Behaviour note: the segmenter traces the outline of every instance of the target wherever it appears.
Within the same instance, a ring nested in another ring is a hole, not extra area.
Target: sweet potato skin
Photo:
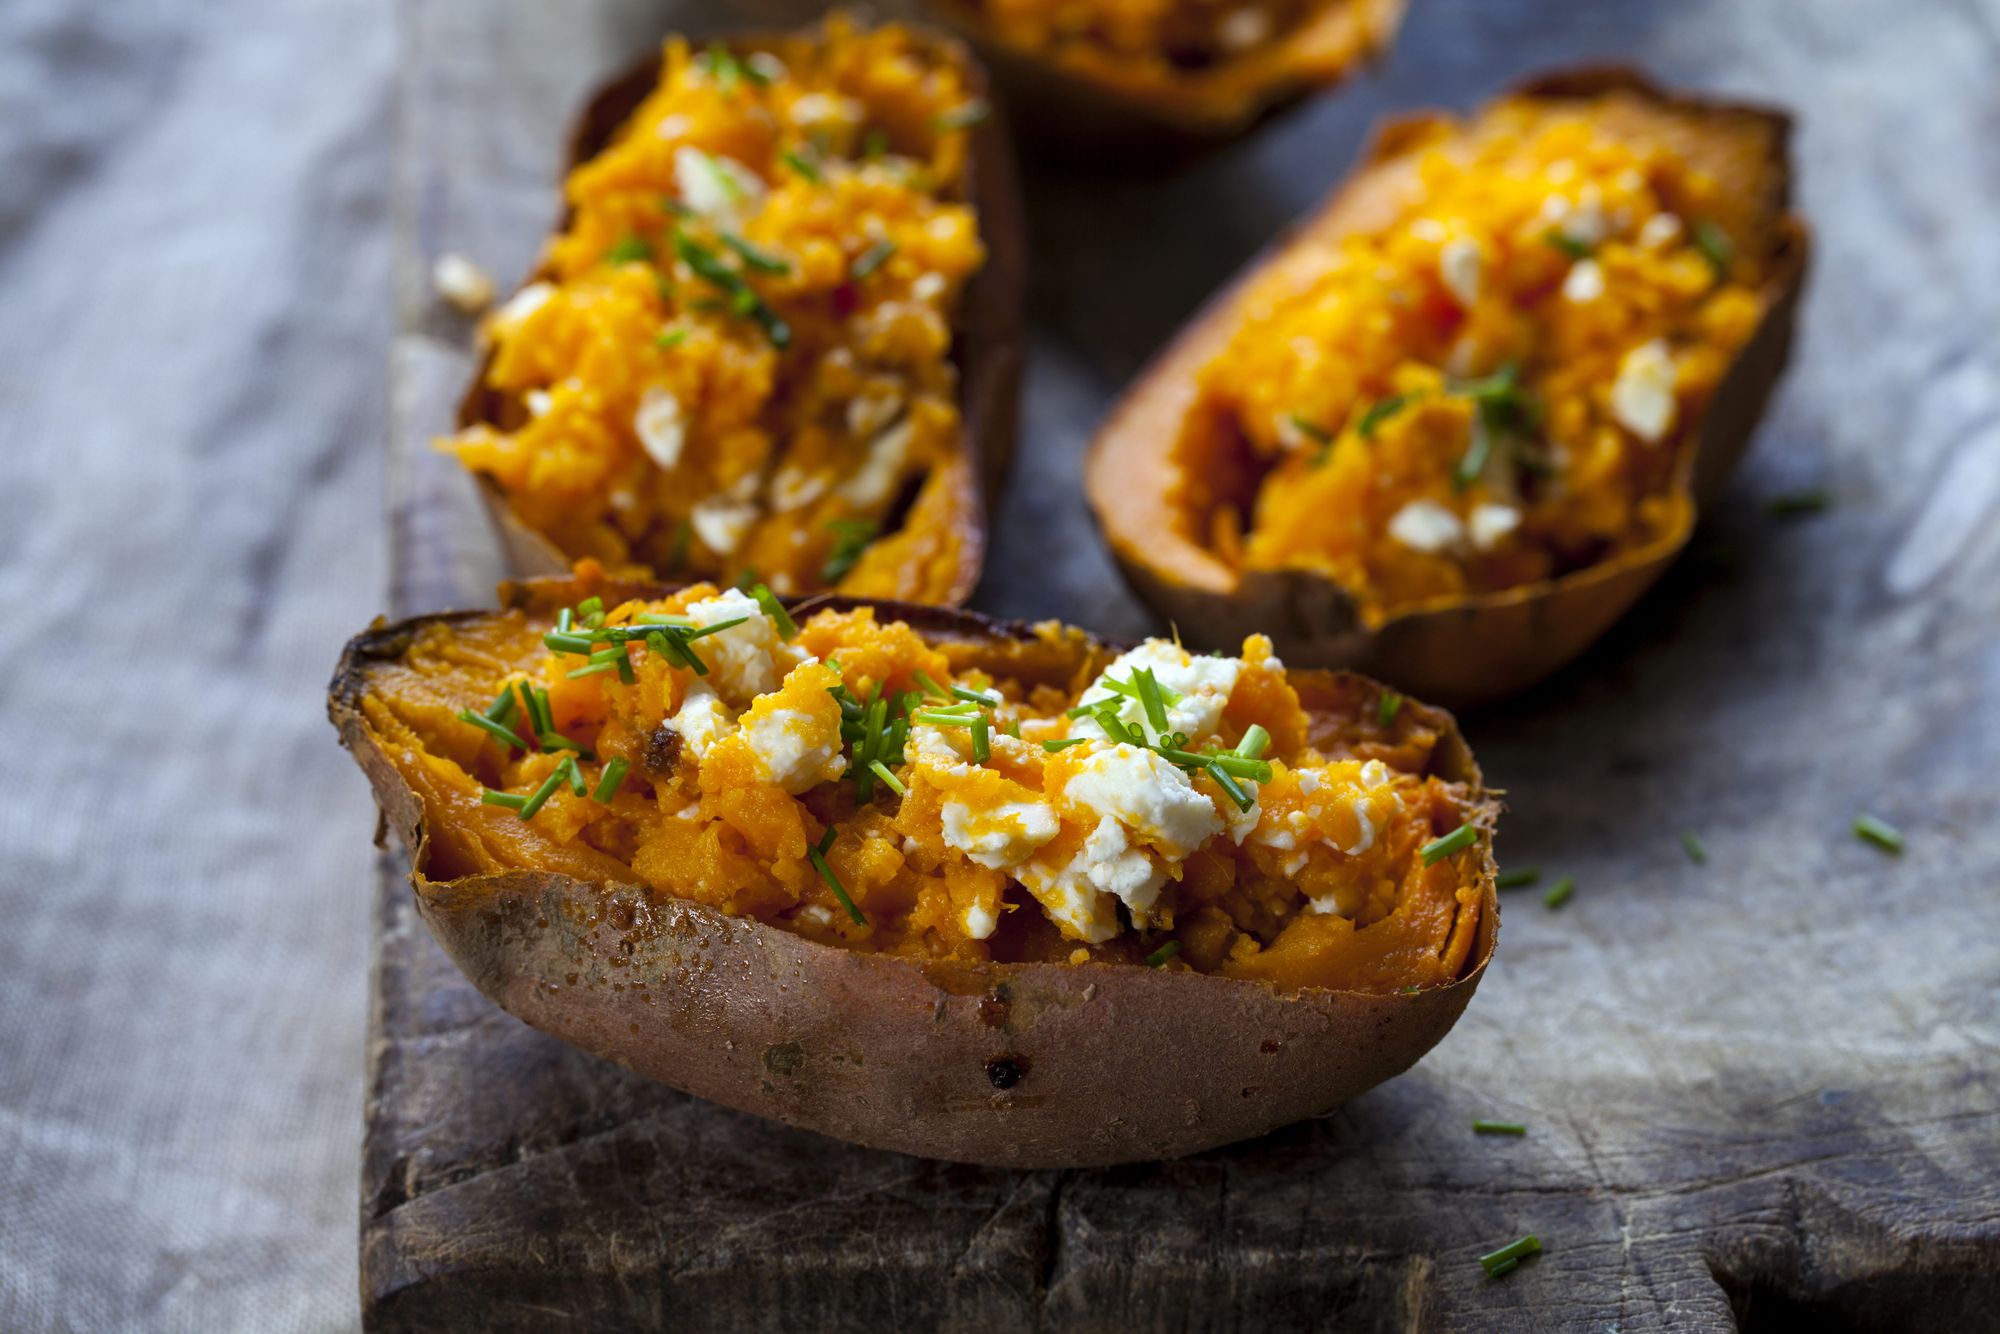
[[[982,569],[991,511],[1010,464],[1017,427],[1020,378],[1025,355],[1023,301],[1026,278],[1026,228],[1013,151],[1003,119],[992,115],[970,129],[967,195],[977,211],[987,260],[965,289],[952,356],[957,365],[968,463],[948,479],[944,497],[960,539],[958,570],[940,603],[957,606],[972,594]],[[659,81],[662,58],[657,50],[601,85],[585,102],[568,135],[563,175],[603,151]],[[563,576],[571,569],[572,559],[514,512],[498,484],[481,473],[474,480],[512,573],[520,577]],[[525,409],[486,382],[493,354],[486,352],[458,404],[456,427],[507,422]],[[973,91],[987,96],[988,74],[962,43],[941,33],[914,28],[941,57],[961,64]],[[722,35],[710,40],[742,56],[773,45],[783,34],[758,31]],[[540,265],[518,285],[522,288],[549,275]],[[559,230],[569,222],[566,207],[551,230]]]
[[[1327,1110],[1408,1068],[1452,1027],[1479,983],[1498,938],[1490,834],[1495,811],[1469,750],[1448,717],[1409,702],[1445,726],[1433,769],[1466,787],[1478,831],[1479,915],[1467,964],[1456,982],[1415,993],[1386,995],[1310,990],[1286,996],[1263,984],[1185,971],[1106,965],[926,963],[849,951],[643,888],[520,871],[433,882],[422,805],[363,723],[359,706],[372,664],[401,654],[427,618],[374,629],[350,642],[330,689],[329,715],[372,783],[384,814],[412,852],[412,882],[421,914],[447,953],[490,1000],[534,1026],[646,1076],[714,1101],[864,1145],[959,1161],[1043,1169],[1173,1157],[1249,1137]],[[876,602],[877,614],[966,641],[1034,640],[1030,628],[949,610]],[[507,604],[538,609],[573,601],[583,588],[568,581],[538,580],[502,588]],[[658,595],[653,585],[595,584],[608,597]],[[1081,636],[1062,651],[1105,651]]]
[[[1130,584],[1153,608],[1203,645],[1225,643],[1253,628],[1268,633],[1291,665],[1352,668],[1453,708],[1469,708],[1517,693],[1568,663],[1590,646],[1655,582],[1685,545],[1700,509],[1714,502],[1746,448],[1788,361],[1811,245],[1806,225],[1788,212],[1778,217],[1765,312],[1708,406],[1697,440],[1680,461],[1675,489],[1692,499],[1683,523],[1662,539],[1550,581],[1401,612],[1376,626],[1367,624],[1344,587],[1301,569],[1235,571],[1169,530],[1163,513],[1134,513],[1132,478],[1163,466],[1152,446],[1172,438],[1195,400],[1194,375],[1231,334],[1236,303],[1248,281],[1305,242],[1377,219],[1389,203],[1391,175],[1406,163],[1410,145],[1428,142],[1442,118],[1425,113],[1386,122],[1350,178],[1219,293],[1135,382],[1092,440],[1085,463],[1086,488],[1101,529]],[[1697,117],[1762,121],[1776,140],[1780,172],[1772,187],[1782,210],[1790,188],[1782,167],[1789,120],[1777,111],[1666,91],[1635,70],[1590,66],[1545,76],[1516,88],[1516,94],[1555,100],[1587,99],[1622,91]]]

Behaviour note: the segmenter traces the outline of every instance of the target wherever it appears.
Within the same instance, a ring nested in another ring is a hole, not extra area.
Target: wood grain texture
[[[1095,540],[1077,483],[1078,452],[1107,401],[1212,288],[1346,169],[1370,119],[1418,104],[1465,105],[1541,66],[1599,57],[1633,59],[1670,81],[1790,104],[1800,114],[1800,196],[1822,245],[1794,368],[1750,461],[1671,575],[1585,659],[1524,699],[1467,720],[1483,764],[1509,795],[1502,859],[1577,876],[1581,889],[1559,913],[1515,895],[1496,968],[1461,1025],[1420,1067],[1326,1119],[1180,1162],[1089,1172],[1015,1174],[851,1149],[652,1086],[528,1030],[480,1000],[422,932],[395,854],[383,857],[363,1205],[363,1305],[374,1328],[766,1328],[1310,1329],[1995,1328],[2000,1302],[2000,800],[1991,776],[2000,757],[2000,255],[1987,220],[1999,213],[1999,3],[1419,1],[1385,72],[1184,174],[1160,180],[1029,174],[1036,331],[1020,456],[978,606],[1005,615],[1059,615],[1116,635],[1151,629]],[[496,565],[469,483],[427,449],[471,363],[466,330],[429,297],[427,266],[445,248],[467,252],[505,278],[526,270],[549,214],[560,127],[588,84],[677,19],[670,5],[405,0],[398,239],[402,284],[393,457],[397,612],[487,603]],[[1548,1249],[1502,1281],[1484,1279],[1476,1255],[1528,1231]],[[1846,832],[1864,808],[1904,828],[1909,851],[1891,859]],[[1765,501],[1808,485],[1832,490],[1829,513],[1779,519]],[[691,17],[689,27],[783,21],[782,6]],[[1474,1137],[1480,1116],[1525,1122],[1525,1139]],[[1676,838],[1698,830],[1709,861],[1694,865]]]

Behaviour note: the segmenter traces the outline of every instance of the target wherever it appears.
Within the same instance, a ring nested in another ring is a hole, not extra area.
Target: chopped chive
[[[721,238],[724,244],[742,258],[746,266],[760,272],[776,275],[788,275],[793,271],[790,262],[761,249],[740,236],[725,232]]]
[[[690,331],[684,327],[663,330],[654,337],[654,345],[657,349],[668,350],[676,347],[686,340]]]
[[[1236,754],[1240,757],[1253,760],[1260,759],[1272,739],[1269,732],[1259,724],[1253,723],[1246,731],[1236,749]]]
[[[550,731],[539,737],[542,747],[545,751],[570,750],[582,755],[587,754],[581,745],[558,733]]]
[[[910,715],[914,722],[939,726],[954,727],[967,727],[983,715],[972,709],[959,710],[955,708],[923,710]]]
[[[1425,844],[1420,850],[1422,864],[1427,867],[1456,853],[1471,845],[1477,837],[1476,829],[1469,823],[1464,823],[1450,833]]]
[[[496,790],[484,789],[481,798],[482,804],[505,807],[518,810],[526,804],[528,797]]]
[[[1008,720],[1003,730],[1005,734],[1016,740],[1022,740],[1019,719]]]
[[[566,756],[558,767],[557,773],[565,773],[573,794],[580,797],[587,795],[588,787],[574,756]]]
[[[1489,1276],[1497,1277],[1517,1266],[1522,1259],[1537,1253],[1542,1249],[1538,1239],[1534,1235],[1529,1235],[1480,1257],[1478,1262]]]
[[[824,179],[818,168],[796,150],[788,149],[781,153],[781,160],[801,177],[813,184],[824,184]]]
[[[1450,478],[1454,492],[1462,492],[1482,475],[1492,451],[1492,433],[1488,425],[1486,413],[1480,409],[1472,418],[1470,440],[1466,451],[1454,467]]]
[[[1164,732],[1168,724],[1165,706],[1160,694],[1160,687],[1151,668],[1133,670],[1132,681],[1148,721],[1156,732]]]
[[[629,762],[622,758],[613,758],[605,766],[599,781],[591,795],[592,800],[600,804],[609,804],[617,793],[630,767]]]
[[[1247,812],[1255,805],[1255,800],[1218,762],[1212,761],[1204,768],[1210,777],[1219,785],[1240,810]]]
[[[841,904],[853,922],[858,925],[867,925],[867,919],[855,903],[832,869],[826,858],[826,852],[832,845],[835,835],[834,829],[830,827],[819,845],[808,848],[807,853],[810,862]]]
[[[750,316],[763,328],[773,344],[780,348],[788,347],[791,337],[790,326],[773,311],[739,274],[727,266],[714,252],[677,229],[673,237],[676,254],[696,275],[725,293],[738,313]]]
[[[1144,961],[1147,966],[1155,968],[1161,967],[1180,953],[1182,946],[1178,939],[1166,943],[1146,957]]]
[[[1552,910],[1559,909],[1573,897],[1577,887],[1574,877],[1564,876],[1553,885],[1546,893],[1543,900],[1546,908]]]
[[[904,786],[891,770],[885,766],[880,759],[869,761],[869,767],[879,779],[899,797],[906,796],[907,792]]]
[[[1539,878],[1539,870],[1534,868],[1523,868],[1515,870],[1501,872],[1496,878],[1496,889],[1504,891],[1533,885]]]
[[[1472,1123],[1472,1128],[1477,1133],[1521,1136],[1526,1134],[1526,1128],[1523,1124],[1495,1120],[1475,1119]]]
[[[1170,746],[1162,746],[1155,749],[1165,758],[1179,766],[1189,768],[1214,767],[1238,778],[1247,778],[1261,783],[1271,781],[1272,771],[1268,761],[1240,756],[1230,752],[1212,751],[1197,753]]]
[[[749,618],[745,616],[707,624],[699,627],[682,631],[679,637],[684,640],[694,640],[721,632],[747,622]]]
[[[884,239],[875,242],[855,260],[850,270],[851,279],[857,281],[863,280],[872,274],[897,252],[898,247],[895,242]]]
[[[543,642],[551,651],[560,654],[589,655],[593,650],[596,641],[585,635],[552,631],[544,635]]]
[[[1543,233],[1542,240],[1547,244],[1576,260],[1588,259],[1595,252],[1589,243],[1569,236],[1558,229],[1552,228]]]
[[[1905,843],[1903,834],[1892,825],[1871,814],[1864,813],[1855,820],[1852,830],[1856,836],[1889,852],[1900,854],[1904,849]]]
[[[975,717],[971,725],[972,735],[972,755],[974,763],[985,763],[990,757],[990,725],[988,716],[983,713]]]
[[[1402,411],[1412,400],[1412,395],[1397,392],[1377,401],[1364,412],[1357,426],[1357,433],[1365,441],[1373,439],[1379,426]]]
[[[1067,737],[1065,738],[1043,740],[1041,744],[1046,753],[1056,753],[1073,746],[1085,743],[1090,738],[1078,737]]]
[[[570,634],[573,624],[573,609],[564,606],[558,613],[555,626],[556,632],[563,634]]]
[[[653,256],[653,247],[642,238],[628,233],[606,250],[605,261],[616,266],[648,260]]]
[[[553,770],[536,790],[518,810],[519,818],[524,821],[531,820],[563,784],[565,777],[562,767]]]
[[[1831,493],[1823,488],[1813,488],[1774,495],[1767,500],[1766,507],[1772,513],[1785,516],[1803,515],[1822,512],[1831,507],[1833,501]]]
[[[835,534],[836,542],[822,568],[822,578],[829,583],[837,582],[852,570],[880,530],[874,521],[863,519],[836,519],[828,522],[824,527]]]
[[[505,744],[524,751],[528,749],[527,743],[509,728],[482,714],[475,713],[468,709],[459,711],[458,718],[481,729]]]
[[[951,693],[922,670],[914,670],[912,674],[912,680],[929,697],[942,700],[952,698]]]
[[[1696,864],[1705,864],[1707,860],[1707,853],[1704,843],[1694,831],[1684,829],[1678,836],[1688,858]]]
[[[576,680],[617,670],[617,664],[609,660],[592,664],[566,672],[566,679]]]
[[[688,519],[683,518],[676,527],[675,534],[669,551],[667,569],[671,571],[677,571],[684,567],[688,548],[692,534],[691,523]]]
[[[862,146],[864,158],[872,160],[885,156],[889,150],[889,143],[886,133],[878,128],[871,128],[863,136]]]
[[[505,726],[509,724],[518,711],[518,702],[511,685],[502,690],[484,712],[484,716],[489,720]]]
[[[1319,446],[1322,453],[1335,442],[1333,433],[1299,414],[1290,414],[1288,420],[1292,426]]]
[[[1703,220],[1695,223],[1692,229],[1692,239],[1695,246],[1710,265],[1717,282],[1725,281],[1729,275],[1735,252],[1734,245],[1725,231],[1713,221]]]
[[[1406,698],[1398,692],[1386,689],[1378,698],[1376,713],[1378,725],[1385,728],[1393,725]]]
[[[643,612],[635,616],[635,621],[644,625],[659,626],[673,626],[690,628],[695,624],[689,616],[665,613]]]
[[[1003,701],[997,692],[987,693],[955,685],[950,688],[950,695],[957,699],[975,704],[990,707],[996,707]]]
[[[962,104],[937,116],[932,123],[936,130],[949,131],[969,128],[983,122],[990,115],[990,109],[985,102],[975,99]]]
[[[758,583],[749,591],[764,613],[776,626],[783,640],[789,641],[798,634],[798,627],[779,600],[765,584]]]

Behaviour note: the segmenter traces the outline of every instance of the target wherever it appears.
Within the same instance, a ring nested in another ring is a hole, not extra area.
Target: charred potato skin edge
[[[1245,571],[1228,592],[1178,581],[1166,563],[1148,558],[1152,535],[1122,531],[1106,518],[1118,480],[1109,457],[1160,397],[1187,393],[1174,377],[1199,368],[1198,357],[1226,332],[1243,291],[1269,263],[1350,206],[1375,169],[1401,156],[1443,113],[1417,113],[1384,121],[1352,171],[1326,198],[1246,264],[1139,376],[1099,429],[1086,452],[1086,485],[1095,519],[1129,584],[1150,606],[1204,643],[1230,642],[1258,629],[1270,634],[1287,661],[1297,666],[1350,668],[1452,708],[1473,708],[1518,693],[1572,661],[1606,632],[1664,574],[1746,450],[1788,361],[1810,254],[1810,229],[1790,208],[1788,114],[1744,102],[1669,92],[1640,72],[1623,66],[1590,66],[1545,75],[1500,94],[1581,100],[1619,91],[1636,93],[1670,110],[1757,116],[1774,130],[1779,209],[1773,270],[1765,282],[1766,307],[1754,333],[1737,354],[1707,407],[1697,438],[1678,463],[1674,488],[1692,501],[1685,523],[1660,540],[1552,580],[1467,598],[1417,605],[1370,627],[1343,587],[1311,571]]]
[[[943,1159],[1022,1168],[1055,1168],[1171,1158],[1251,1137],[1326,1111],[1409,1068],[1454,1025],[1484,974],[1498,937],[1491,835],[1499,807],[1449,714],[1412,701],[1405,705],[1443,732],[1432,770],[1464,786],[1477,837],[1480,917],[1465,969],[1454,983],[1404,995],[1306,990],[1287,997],[1264,984],[1186,971],[1110,965],[933,963],[850,951],[632,884],[600,884],[526,870],[433,882],[423,806],[370,735],[358,706],[373,662],[397,658],[424,624],[493,614],[461,611],[378,626],[349,642],[329,689],[329,717],[371,782],[384,815],[410,849],[417,908],[446,952],[486,997],[528,1024],[658,1081],[716,1102],[863,1145]],[[1032,628],[955,610],[873,601],[879,615],[967,641],[1033,638]],[[584,590],[563,580],[503,585],[504,606],[555,605]],[[589,586],[608,600],[667,593],[661,585],[607,580]],[[793,600],[803,611],[865,604],[824,597]]]
[[[1027,269],[1026,226],[1012,147],[1002,118],[992,115],[969,129],[967,198],[976,211],[987,258],[963,292],[952,356],[959,373],[959,400],[968,466],[959,478],[961,561],[945,603],[956,606],[970,597],[982,570],[991,513],[1006,477],[1016,438],[1025,337],[1022,304]],[[657,50],[599,87],[584,104],[568,136],[562,176],[603,151],[659,81],[663,56]],[[501,486],[480,472],[472,477],[512,572],[523,577],[568,575],[573,561],[513,511]],[[456,409],[456,428],[501,421],[510,396],[486,385],[495,350],[485,349]],[[925,26],[905,25],[940,57],[962,65],[975,96],[990,97],[988,73],[961,42]],[[770,48],[793,34],[763,30],[689,39],[699,45],[721,44],[740,54]],[[539,263],[515,290],[549,276]],[[550,235],[569,224],[570,209],[562,208]]]

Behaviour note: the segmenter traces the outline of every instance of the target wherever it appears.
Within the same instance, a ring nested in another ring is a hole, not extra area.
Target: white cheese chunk
[[[860,467],[840,488],[841,495],[858,506],[869,507],[885,502],[899,479],[914,431],[913,423],[907,417],[880,433],[871,443],[868,455]]]
[[[966,909],[963,915],[964,928],[968,937],[974,939],[986,939],[990,937],[997,926],[998,914],[983,903],[976,903]]]
[[[988,807],[977,807],[960,798],[944,800],[941,809],[942,834],[944,843],[966,854],[971,861],[995,870],[1010,870],[1027,860],[1059,832],[1059,821],[1053,808],[1041,801],[1002,802]]]
[[[1627,352],[1622,360],[1611,393],[1611,412],[1619,424],[1647,443],[1657,443],[1665,437],[1673,425],[1677,409],[1674,360],[1664,340],[1654,339]]]
[[[525,286],[494,312],[489,322],[489,328],[494,334],[504,335],[510,333],[555,295],[555,287],[547,282],[536,282]]]
[[[1216,26],[1217,37],[1224,49],[1233,52],[1241,52],[1257,46],[1269,39],[1272,32],[1272,21],[1268,12],[1255,8],[1242,8],[1231,12]]]
[[[796,796],[821,783],[836,780],[847,770],[837,718],[831,721],[797,710],[783,708],[753,709],[746,715],[741,735],[758,762],[760,777]]]
[[[1464,537],[1464,527],[1456,513],[1440,503],[1426,499],[1417,499],[1405,503],[1389,522],[1387,530],[1390,537],[1411,550],[1426,554],[1440,553],[1460,544]]]
[[[1166,692],[1167,733],[1184,732],[1192,743],[1214,734],[1244,665],[1240,658],[1192,655],[1168,640],[1152,639],[1116,659],[1079,698],[1079,705],[1093,705],[1112,700],[1118,701],[1118,718],[1126,724],[1141,728],[1149,741],[1157,741],[1161,733],[1152,727],[1141,701],[1109,687],[1109,681],[1131,684],[1135,670],[1149,669]],[[1094,718],[1087,716],[1074,721],[1069,735],[1105,739],[1106,733]]]
[[[697,214],[732,229],[738,228],[761,209],[766,191],[763,181],[746,165],[726,156],[710,154],[696,147],[684,145],[676,150],[674,158],[675,179],[682,203]]]
[[[1513,506],[1494,503],[1482,503],[1475,506],[1470,514],[1467,526],[1473,545],[1481,551],[1489,551],[1519,527],[1522,517],[1520,510]]]
[[[778,513],[786,513],[810,504],[824,495],[831,485],[830,475],[824,472],[808,473],[794,465],[786,465],[776,470],[771,479],[769,495],[772,508]]]
[[[699,627],[743,618],[743,623],[698,639],[692,645],[710,668],[710,686],[725,699],[741,704],[777,689],[786,673],[806,659],[802,651],[782,642],[774,625],[755,600],[733,587],[717,596],[691,603],[683,613]]]
[[[634,429],[645,451],[662,470],[672,470],[681,458],[688,427],[679,401],[673,393],[661,386],[651,386],[644,392],[634,418]]]
[[[492,303],[495,293],[494,281],[471,259],[456,253],[445,253],[437,259],[432,274],[434,288],[442,298],[463,314],[474,315],[481,313]]]
[[[1683,223],[1678,216],[1670,212],[1660,212],[1650,217],[1641,226],[1637,235],[1637,243],[1643,248],[1650,250],[1660,250],[1678,240],[1683,231]]]
[[[1585,258],[1574,262],[1565,278],[1562,288],[1564,299],[1574,304],[1587,304],[1596,300],[1604,294],[1606,286],[1603,268],[1595,259]]]
[[[1223,827],[1211,800],[1195,788],[1187,774],[1154,751],[1118,742],[1094,750],[1081,764],[1062,792],[1066,800],[1124,825],[1171,860],[1182,860]]]
[[[705,499],[697,503],[689,516],[694,535],[719,555],[731,555],[741,544],[759,516],[759,507],[751,502],[734,500],[718,496]]]
[[[704,756],[713,744],[734,729],[734,718],[711,689],[697,680],[689,688],[679,711],[668,720],[696,760]]]
[[[1483,266],[1483,254],[1477,241],[1462,237],[1447,242],[1440,250],[1438,263],[1441,282],[1463,309],[1476,304],[1480,291]]]

